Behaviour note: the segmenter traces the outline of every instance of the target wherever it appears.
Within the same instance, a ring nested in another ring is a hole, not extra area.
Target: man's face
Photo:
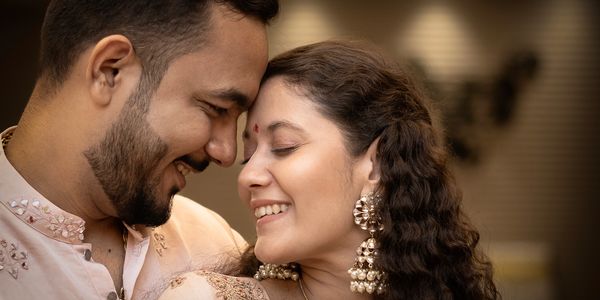
[[[135,104],[149,95],[143,89],[143,85],[130,97],[117,120],[107,132],[103,140],[85,153],[95,174],[115,208],[119,218],[129,224],[161,225],[168,220],[173,195],[186,186],[186,174],[204,170],[211,161],[223,166],[229,166],[235,161],[237,119],[255,98],[268,58],[265,26],[258,20],[241,16],[225,8],[217,6],[214,10],[211,30],[207,34],[207,40],[198,51],[184,55],[172,61],[155,93],[151,95],[149,110],[146,112]]]

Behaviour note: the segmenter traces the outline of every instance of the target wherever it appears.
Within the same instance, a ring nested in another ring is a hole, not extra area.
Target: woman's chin
[[[289,250],[278,250],[273,247],[261,247],[257,241],[256,246],[254,250],[255,254],[259,261],[264,263],[275,264],[282,264],[291,262],[295,261],[289,255]]]

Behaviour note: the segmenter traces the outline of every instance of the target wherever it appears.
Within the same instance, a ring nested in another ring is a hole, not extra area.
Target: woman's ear
[[[95,45],[89,58],[85,74],[92,100],[98,105],[103,106],[110,104],[113,95],[120,86],[123,79],[123,70],[136,62],[133,46],[128,38],[122,35],[111,35],[102,39]]]
[[[372,180],[374,184],[379,184],[380,176],[380,166],[379,162],[377,158],[377,153],[379,138],[378,136],[371,144],[368,149],[366,153],[370,160],[372,167],[370,174],[369,172],[369,177],[368,177],[371,182]]]
[[[380,166],[379,162],[377,158],[377,150],[378,146],[379,138],[376,138],[371,144],[367,150],[359,160],[360,175],[362,180],[364,180],[365,183],[361,194],[365,194],[370,192],[374,192],[378,188],[380,179]]]

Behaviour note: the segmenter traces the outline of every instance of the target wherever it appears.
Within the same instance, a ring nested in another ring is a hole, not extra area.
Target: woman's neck
[[[299,262],[301,269],[301,277],[302,283],[290,280],[286,280],[268,279],[261,282],[269,294],[271,299],[304,299],[303,291],[307,298],[311,300],[318,299],[336,299],[355,300],[372,299],[372,295],[355,293],[350,290],[350,284],[351,278],[347,271],[354,265],[355,253],[355,249],[349,248],[322,257],[318,259],[307,260]]]
[[[350,284],[351,278],[347,271],[352,267],[354,260],[353,256],[349,259],[340,258],[337,262],[331,261],[327,263],[306,263],[301,265],[303,286],[304,291],[308,299],[344,299],[346,300],[373,299],[369,294],[363,294],[355,293],[350,290]]]

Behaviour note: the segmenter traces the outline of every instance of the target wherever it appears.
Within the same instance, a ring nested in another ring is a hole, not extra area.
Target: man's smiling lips
[[[179,177],[178,191],[182,189],[186,186],[186,178],[189,174],[193,173],[197,173],[201,172],[207,168],[210,163],[210,160],[203,160],[199,162],[192,159],[188,156],[184,156],[172,162],[175,169],[181,176],[177,176]]]
[[[178,172],[185,177],[186,176],[194,171],[190,166],[185,163],[181,161],[175,161],[174,164]]]
[[[178,190],[185,188],[187,182],[186,181],[186,176],[190,174],[191,173],[196,173],[200,172],[187,164],[181,160],[177,160],[172,163],[179,174],[179,179]]]

